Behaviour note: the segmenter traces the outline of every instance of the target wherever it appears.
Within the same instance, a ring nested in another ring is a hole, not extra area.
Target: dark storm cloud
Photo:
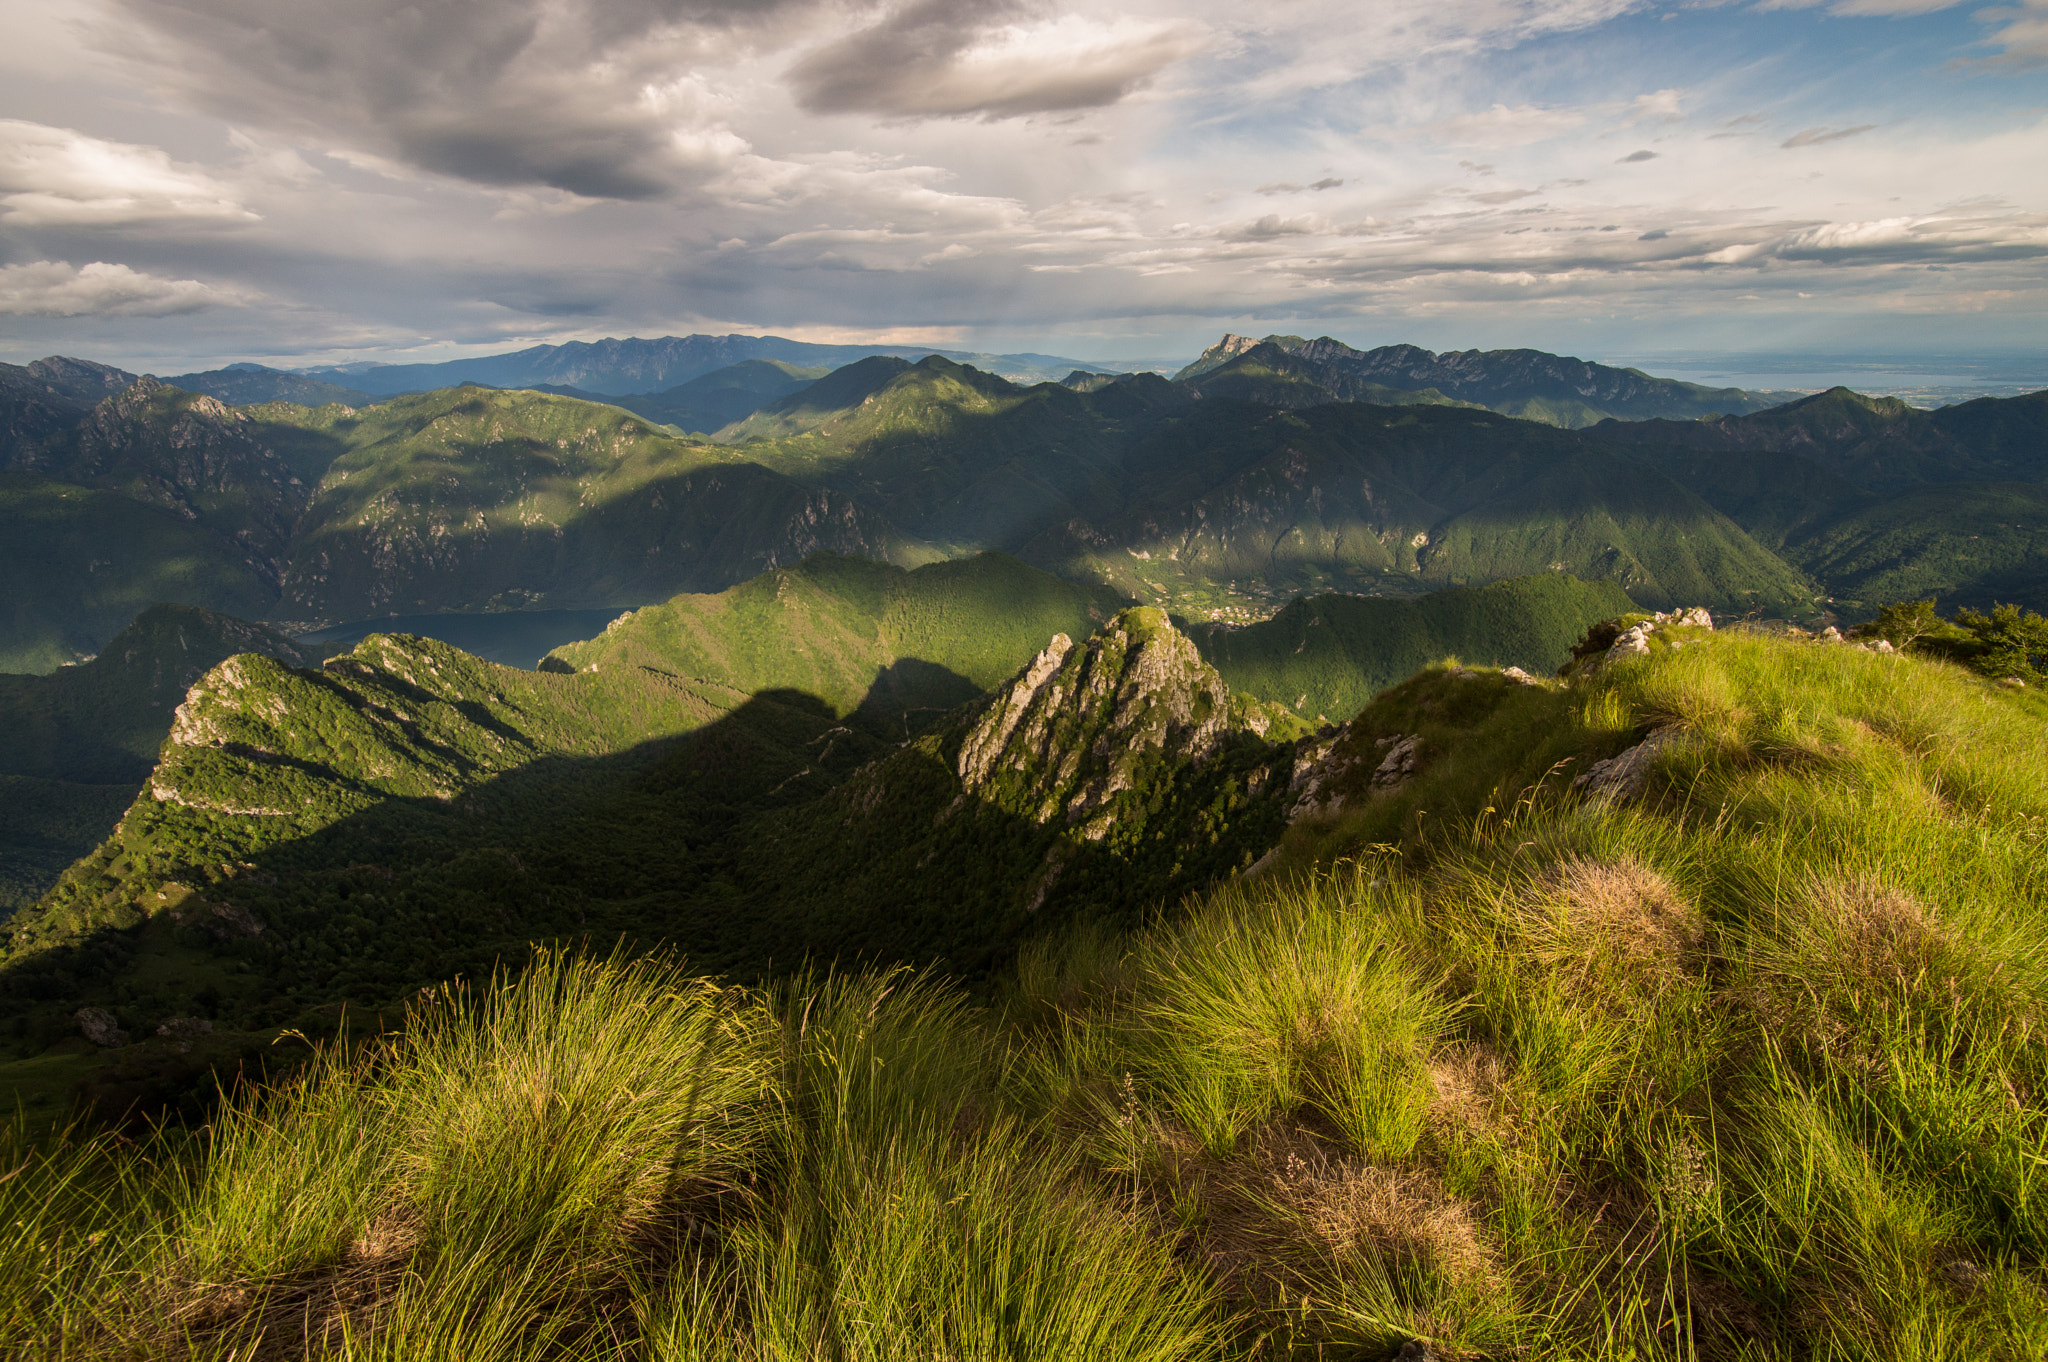
[[[112,0],[123,21],[100,28],[101,45],[131,58],[153,83],[192,107],[252,126],[279,128],[319,143],[486,185],[550,187],[589,197],[645,200],[666,193],[741,145],[722,129],[707,93],[690,82],[694,64],[710,53],[737,49],[814,5],[808,0],[497,0],[375,0],[339,6],[326,0]]]

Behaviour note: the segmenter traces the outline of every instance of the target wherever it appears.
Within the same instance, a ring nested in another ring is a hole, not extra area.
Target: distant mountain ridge
[[[1438,353],[1403,343],[1363,352],[1327,336],[1313,340],[1284,335],[1254,338],[1228,334],[1174,376],[1176,383],[1202,379],[1269,348],[1295,360],[1311,375],[1319,371],[1331,382],[1363,383],[1406,392],[1433,390],[1444,398],[1477,404],[1505,414],[1572,428],[1590,426],[1604,419],[1694,418],[1717,414],[1752,412],[1779,404],[1791,396],[1703,386],[1530,349]]]
[[[659,392],[747,360],[776,360],[800,367],[841,366],[878,354],[913,359],[934,353],[1024,382],[1056,381],[1077,368],[1123,368],[1127,366],[1031,353],[1000,355],[916,345],[837,345],[812,343],[771,336],[693,334],[685,337],[631,338],[544,345],[503,354],[426,364],[368,364],[318,367],[305,374],[382,395],[428,390],[470,381],[501,387],[529,387],[539,384],[563,385],[609,396]]]

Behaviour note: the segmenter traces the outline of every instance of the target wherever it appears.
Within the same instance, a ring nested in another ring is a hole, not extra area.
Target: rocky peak
[[[1232,740],[1262,740],[1280,720],[1267,705],[1231,694],[1219,675],[1201,659],[1195,645],[1156,608],[1139,607],[1123,612],[1081,645],[1060,634],[996,695],[961,743],[956,770],[966,792],[1047,824],[1059,817],[1093,841],[1104,837],[1124,804],[1147,800],[1154,777],[1170,766],[1199,765]]]

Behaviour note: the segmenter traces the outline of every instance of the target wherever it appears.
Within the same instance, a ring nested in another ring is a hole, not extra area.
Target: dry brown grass
[[[1427,1065],[1432,1090],[1430,1124],[1440,1132],[1462,1132],[1482,1138],[1499,1138],[1507,1133],[1508,1072],[1503,1055],[1494,1046],[1481,1042],[1441,1050]]]
[[[1205,1191],[1209,1200],[1205,1246],[1213,1260],[1229,1264],[1240,1278],[1257,1277],[1288,1292],[1315,1291],[1329,1273],[1363,1260],[1438,1276],[1457,1290],[1484,1288],[1500,1280],[1500,1267],[1468,1204],[1447,1192],[1433,1174],[1420,1168],[1379,1165],[1361,1161],[1332,1140],[1292,1123],[1277,1123],[1253,1135],[1244,1159],[1234,1167],[1213,1169]]]
[[[1660,873],[1632,857],[1609,860],[1573,857],[1556,864],[1540,876],[1524,907],[1537,958],[1578,986],[1602,992],[1661,994],[1693,977],[1705,961],[1709,936],[1702,916]]]
[[[1787,901],[1768,936],[1751,952],[1755,973],[1747,995],[1766,1034],[1811,1050],[1833,1052],[1841,1062],[1882,1068],[1884,1047],[1869,1029],[1870,1018],[1910,1007],[1915,997],[1934,990],[1953,1000],[1961,983],[1953,933],[1927,907],[1911,895],[1863,874],[1815,871]]]
[[[1496,1278],[1498,1267],[1465,1202],[1447,1193],[1433,1176],[1420,1170],[1349,1164],[1289,1171],[1282,1184],[1304,1227],[1331,1253],[1342,1258],[1367,1253],[1391,1263],[1411,1263],[1438,1274],[1460,1288],[1480,1287]]]
[[[1951,938],[1941,924],[1913,896],[1861,876],[1815,878],[1807,894],[1813,943],[1827,947],[1826,961],[1842,983],[1890,990],[1907,989],[1933,971]]]

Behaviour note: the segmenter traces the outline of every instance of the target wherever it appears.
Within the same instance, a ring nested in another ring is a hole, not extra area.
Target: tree
[[[1956,624],[1975,637],[1981,648],[1970,664],[1990,677],[2013,677],[2036,683],[2048,678],[2048,618],[2014,604],[1995,605],[1989,614],[1965,608],[1957,614]]]

